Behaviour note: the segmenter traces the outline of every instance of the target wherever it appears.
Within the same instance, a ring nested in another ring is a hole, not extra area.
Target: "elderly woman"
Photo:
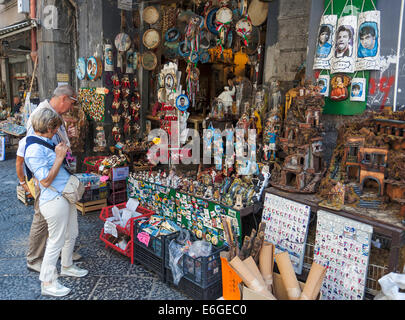
[[[87,275],[88,271],[80,268],[73,264],[72,255],[78,231],[77,212],[75,206],[62,196],[62,192],[70,176],[69,172],[62,166],[68,149],[64,141],[54,146],[51,140],[62,123],[62,118],[55,112],[47,108],[44,108],[32,115],[32,126],[35,134],[27,137],[27,143],[25,151],[25,162],[28,169],[40,183],[39,209],[47,222],[49,235],[39,277],[41,281],[41,291],[42,295],[64,296],[69,293],[70,289],[60,284],[57,279],[58,275],[56,263],[61,252],[61,275],[67,276],[80,277]]]

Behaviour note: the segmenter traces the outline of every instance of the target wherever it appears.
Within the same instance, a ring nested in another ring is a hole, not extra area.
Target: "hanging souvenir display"
[[[333,14],[333,4],[333,0],[331,0],[328,5],[325,9],[320,21],[320,25],[318,31],[318,35],[315,53],[313,69],[315,70],[318,69],[330,70],[330,64],[333,52],[332,48],[334,44],[335,34],[336,27],[338,16]],[[330,5],[332,8],[332,14],[328,15],[324,14]]]
[[[79,88],[78,100],[84,111],[89,118],[95,121],[104,121],[105,103],[105,94],[98,93],[96,88]]]
[[[381,33],[380,26],[380,11],[376,10],[371,11],[367,11],[359,13],[358,22],[358,43],[356,59],[356,70],[380,70],[380,38]],[[363,4],[364,7],[364,1]]]
[[[156,55],[152,52],[150,51],[148,51],[144,53],[143,52],[141,60],[142,66],[144,69],[150,71],[155,69],[157,65],[157,59]]]
[[[84,80],[86,76],[87,72],[86,73],[87,67],[87,66],[85,58],[81,57],[80,57],[77,62],[76,69],[76,74],[79,80]]]
[[[91,80],[96,80],[101,77],[102,71],[102,64],[100,59],[96,57],[92,56],[87,61],[87,66],[86,71],[87,69],[87,77]]]
[[[148,29],[143,35],[143,43],[146,48],[150,50],[154,49],[158,47],[160,43],[160,36],[159,32],[155,29]]]
[[[252,24],[248,16],[246,16],[238,21],[236,24],[236,32],[242,39],[245,46],[248,46],[248,39],[251,34],[252,30]]]
[[[351,78],[349,76],[342,74],[338,74],[333,76],[330,82],[331,84],[330,99],[336,101],[340,101],[344,100],[348,98],[348,91],[347,87],[349,86],[351,82]]]
[[[104,49],[104,70],[107,71],[114,71],[114,65],[113,50],[113,46],[110,44],[105,44]]]
[[[346,73],[353,73],[355,70],[355,54],[357,43],[357,38],[356,34],[357,30],[357,15],[348,15],[339,17],[337,26],[334,46],[333,49],[333,54],[331,60],[331,65],[330,69],[332,74],[341,72]]]
[[[364,71],[363,73],[363,77],[356,77],[357,73],[354,76],[351,81],[350,100],[351,101],[360,101],[364,102],[366,99],[366,88],[367,80],[364,76]]]
[[[185,36],[184,34],[185,39],[182,50],[184,54],[183,56],[187,56],[189,61],[194,63],[198,62],[198,52],[200,48],[200,39],[201,29],[203,26],[204,19],[198,15],[194,15],[190,20],[185,30]]]
[[[160,17],[160,14],[156,7],[152,6],[149,6],[144,9],[142,15],[144,23],[145,22],[151,25],[157,23]]]
[[[127,74],[131,74],[134,73],[134,53],[132,49],[131,49],[126,52],[126,72]]]
[[[98,123],[96,127],[96,132],[94,140],[95,146],[94,144],[93,151],[96,152],[104,152],[106,148],[107,145],[106,140],[104,129],[102,123]]]
[[[263,24],[267,19],[268,11],[268,4],[267,2],[263,2],[259,0],[252,0],[248,8],[248,15],[250,18],[253,26],[259,26]]]
[[[215,24],[216,18],[216,14],[219,9],[218,7],[212,7],[208,9],[205,16],[204,25],[207,30],[212,33],[212,34],[217,36],[219,33],[217,29]]]
[[[330,79],[330,76],[327,74],[320,74],[318,78],[317,83],[318,86],[320,91],[318,92],[322,95],[326,97],[329,97]]]
[[[327,271],[322,283],[321,291],[323,300],[362,300],[364,297],[368,268],[373,227],[369,225],[322,210],[318,210],[317,215],[316,237],[314,251],[314,262],[327,267]]]
[[[230,29],[233,15],[232,10],[225,6],[222,6],[216,13],[216,18],[215,20],[216,28],[218,35],[217,43],[220,47],[222,52],[224,45],[225,47],[226,43]]]
[[[192,102],[192,105],[195,106],[195,101],[196,95],[199,90],[199,80],[200,72],[198,68],[194,67],[192,63],[188,63],[186,71],[186,89],[187,95]]]
[[[121,32],[116,36],[115,41],[115,46],[119,53],[117,59],[117,67],[122,69],[123,65],[123,56],[127,50],[131,47],[131,40],[128,34]]]

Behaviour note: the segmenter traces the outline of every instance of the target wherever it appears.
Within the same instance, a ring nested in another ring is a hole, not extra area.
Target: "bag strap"
[[[33,136],[29,136],[26,138],[26,142],[24,154],[24,166],[25,164],[26,173],[28,181],[33,177],[33,173],[31,171],[28,167],[25,161],[25,154],[27,147],[33,144],[39,144],[54,151],[55,151],[55,145],[49,143],[37,137]],[[66,165],[67,165],[66,157],[63,161],[63,164]]]

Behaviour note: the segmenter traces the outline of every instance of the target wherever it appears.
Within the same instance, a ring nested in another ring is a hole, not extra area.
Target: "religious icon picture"
[[[317,82],[317,84],[320,89],[320,94],[326,97],[330,96],[329,95],[330,77],[329,75],[319,75]]]
[[[176,100],[176,107],[181,111],[186,111],[188,108],[190,104],[189,98],[186,95],[182,94],[183,95],[179,95]]]
[[[351,82],[350,99],[350,101],[359,101],[364,102],[366,98],[366,79],[364,78],[353,78]]]
[[[175,83],[174,76],[171,74],[167,74],[165,77],[165,88],[168,90],[173,90],[175,85],[174,81]]]
[[[348,90],[347,88],[351,82],[351,78],[349,76],[342,74],[338,74],[334,76],[333,76],[331,80],[331,85],[332,89],[330,93],[330,99],[336,101],[340,101],[344,100],[348,98]]]

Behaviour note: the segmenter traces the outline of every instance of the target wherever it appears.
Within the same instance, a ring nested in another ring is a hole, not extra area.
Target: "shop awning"
[[[1,39],[20,33],[31,29],[35,27],[37,27],[37,22],[33,19],[29,19],[6,27],[0,29],[0,39]]]

